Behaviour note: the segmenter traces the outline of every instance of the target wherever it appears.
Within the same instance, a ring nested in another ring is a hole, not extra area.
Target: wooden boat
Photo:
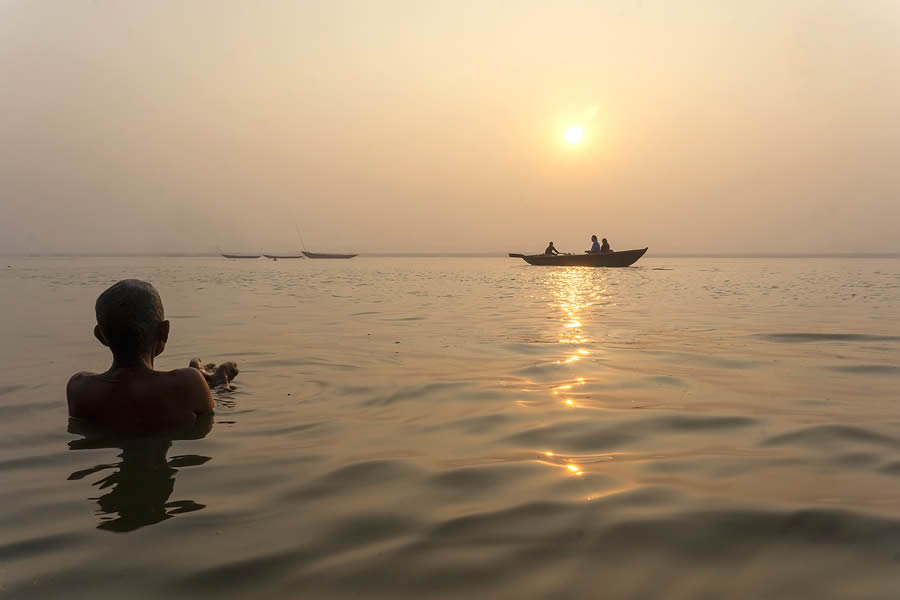
[[[532,265],[551,266],[576,266],[599,267],[626,267],[632,265],[646,253],[648,248],[600,253],[547,255],[543,254],[529,255],[510,253],[509,256],[515,258],[521,258]]]
[[[305,256],[310,259],[349,259],[358,255],[356,254],[325,253],[320,253],[310,252],[303,250],[302,253]]]
[[[258,259],[262,255],[256,255],[234,254],[230,254],[222,252],[221,255],[226,258],[233,259]]]
[[[303,258],[303,254],[289,255],[274,255],[264,254],[263,257],[271,259],[299,259]]]

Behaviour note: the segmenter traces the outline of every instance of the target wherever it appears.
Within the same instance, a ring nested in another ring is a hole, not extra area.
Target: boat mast
[[[298,236],[298,238],[301,244],[301,247],[305,252],[306,248],[303,239],[298,226],[295,223],[295,230]]]

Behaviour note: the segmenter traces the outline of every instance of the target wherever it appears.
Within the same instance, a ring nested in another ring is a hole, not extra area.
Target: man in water
[[[589,252],[592,253],[600,253],[602,250],[596,235],[591,235],[592,244],[591,248]]]
[[[554,242],[550,241],[548,247],[545,249],[544,254],[547,255],[556,255],[560,254],[554,246]]]
[[[190,367],[166,372],[154,370],[154,359],[164,351],[171,324],[165,319],[161,299],[156,289],[149,283],[137,280],[123,280],[110,287],[98,297],[95,307],[97,322],[94,332],[95,337],[112,351],[113,361],[109,370],[101,374],[82,372],[72,376],[67,386],[67,397],[70,416],[97,425],[143,431],[191,425],[201,416],[211,414],[216,406],[209,387],[228,384],[239,372],[235,362],[225,362],[216,369],[214,364],[205,365],[198,359],[191,360]]]

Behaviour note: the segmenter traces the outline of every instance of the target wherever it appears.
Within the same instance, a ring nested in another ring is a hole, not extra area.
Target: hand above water
[[[218,366],[214,363],[208,363],[204,364],[201,359],[195,358],[189,362],[189,367],[196,369],[204,376],[210,388],[223,387],[226,389],[231,389],[230,382],[239,374],[239,369],[236,363],[232,361],[227,361],[220,364]]]

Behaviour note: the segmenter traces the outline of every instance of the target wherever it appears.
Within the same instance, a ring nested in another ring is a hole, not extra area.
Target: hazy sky
[[[0,252],[99,252],[292,250],[297,247],[296,224],[310,248],[368,251],[540,251],[551,238],[563,250],[587,249],[591,233],[608,237],[616,249],[648,246],[657,251],[900,252],[900,3],[895,0],[623,1],[380,0],[303,2],[243,1],[0,0]],[[563,133],[572,124],[584,127],[584,141],[568,146]]]

